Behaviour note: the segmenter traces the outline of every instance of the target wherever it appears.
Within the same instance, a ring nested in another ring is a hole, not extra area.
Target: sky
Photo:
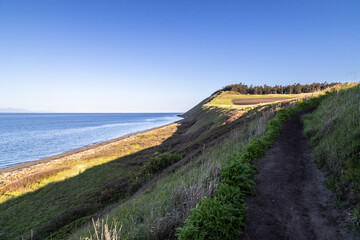
[[[221,1],[173,0],[169,1],[151,0],[142,1],[134,0],[101,1],[83,0],[0,0],[0,108],[20,108],[35,111],[64,112],[185,112],[215,91],[227,85],[241,82],[250,85],[267,85],[300,83],[360,81],[360,1],[336,0],[261,1],[253,0]]]

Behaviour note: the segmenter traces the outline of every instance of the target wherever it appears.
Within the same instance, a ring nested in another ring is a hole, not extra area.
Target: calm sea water
[[[120,137],[132,133],[156,127],[180,120],[175,113],[136,113],[92,114],[31,114],[27,113],[21,114],[0,114],[0,168],[11,166],[21,163],[40,159],[92,144]]]

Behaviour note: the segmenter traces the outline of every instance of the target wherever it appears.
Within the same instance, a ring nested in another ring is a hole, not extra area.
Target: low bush
[[[215,197],[211,199],[206,197],[202,198],[201,204],[198,204],[197,207],[192,210],[192,215],[187,219],[184,228],[179,229],[180,235],[179,239],[197,239],[201,240],[206,239],[232,239],[241,234],[241,229],[243,227],[244,222],[242,218],[246,213],[247,209],[241,193],[235,191],[230,187],[226,185],[222,185],[222,192],[224,194],[226,191],[226,195],[219,195],[222,197]],[[231,202],[237,203],[235,205]]]
[[[178,154],[164,153],[160,153],[156,152],[151,158],[149,162],[147,163],[139,170],[132,176],[129,182],[133,189],[135,188],[135,189],[139,187],[143,182],[149,179],[155,174],[161,171],[167,167],[180,160],[181,160],[182,156]]]
[[[181,156],[177,154],[163,153],[155,153],[148,163],[144,165],[144,167],[141,172],[141,174],[147,177],[147,176],[151,176],[156,173],[160,171],[178,161],[182,158]]]

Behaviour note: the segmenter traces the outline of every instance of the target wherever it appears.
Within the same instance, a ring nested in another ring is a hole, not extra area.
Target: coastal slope
[[[269,121],[282,109],[291,109],[299,103],[303,106],[308,106],[303,100],[326,94],[327,88],[322,91],[297,94],[278,94],[248,95],[233,91],[219,90],[187,112],[183,114],[184,120],[179,122],[98,145],[93,148],[80,150],[57,159],[51,159],[11,171],[2,173],[0,216],[2,228],[0,232],[0,239],[11,239],[31,236],[35,239],[79,239],[96,238],[98,233],[108,229],[110,235],[120,236],[125,239],[174,239],[179,236],[179,232],[197,207],[206,199],[214,199],[222,182],[224,170],[231,170],[234,159],[246,152],[268,131]],[[246,210],[241,217],[242,225],[246,217]],[[299,149],[306,151],[307,145],[300,145]],[[299,137],[302,130],[298,129],[294,136]],[[243,229],[243,224],[238,230],[239,236]],[[251,211],[250,214],[249,230],[251,227]],[[248,193],[254,192],[251,186]],[[267,175],[266,170],[259,173]],[[265,151],[271,144],[260,151]],[[255,183],[252,179],[249,186]],[[263,189],[260,182],[259,189]],[[259,190],[259,197],[263,196]],[[310,175],[316,172],[306,173]]]

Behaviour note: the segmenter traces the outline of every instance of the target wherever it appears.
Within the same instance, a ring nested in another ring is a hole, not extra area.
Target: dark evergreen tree
[[[281,85],[269,86],[265,84],[266,85],[260,86],[256,86],[250,85],[250,87],[245,84],[242,83],[229,85],[224,87],[221,91],[233,91],[238,92],[242,94],[293,94],[308,93],[323,90],[329,87],[331,87],[339,83],[329,83],[325,82],[323,83],[317,83],[307,84],[303,85],[299,83],[285,86]]]

